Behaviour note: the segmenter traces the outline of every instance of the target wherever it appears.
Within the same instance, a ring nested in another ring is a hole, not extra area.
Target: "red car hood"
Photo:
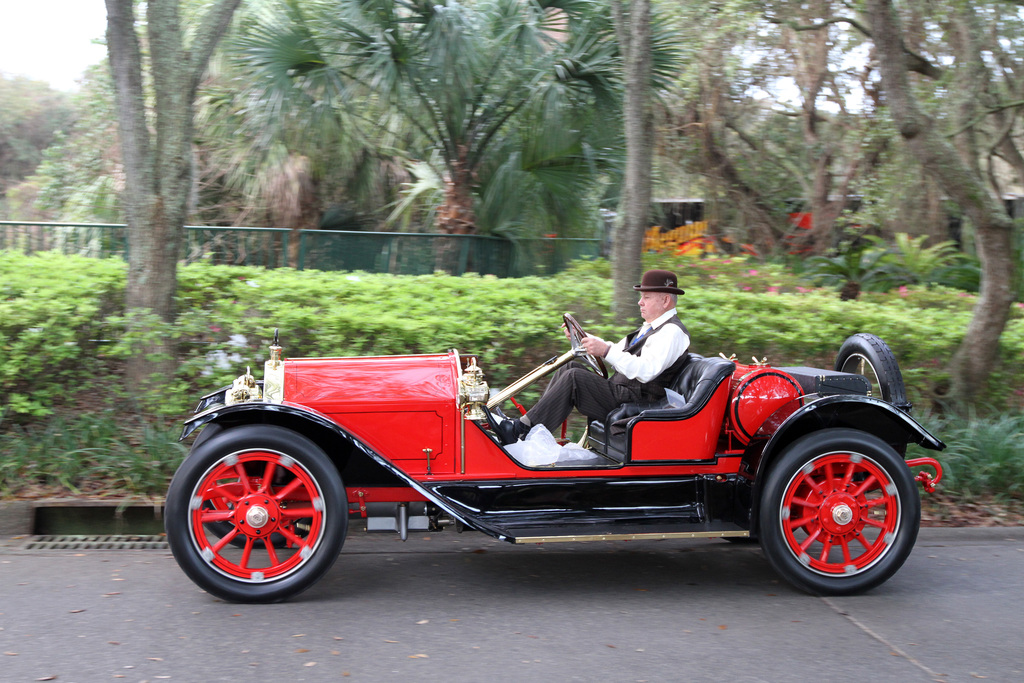
[[[397,408],[408,410],[435,408],[440,403],[456,400],[458,386],[455,353],[443,354],[398,356],[297,359],[286,360],[284,370],[284,402],[304,405],[325,413],[346,413],[357,411]]]

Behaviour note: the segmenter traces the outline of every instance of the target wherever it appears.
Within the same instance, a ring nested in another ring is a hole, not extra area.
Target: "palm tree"
[[[895,248],[894,255],[898,276],[911,283],[918,284],[922,283],[929,284],[937,281],[945,271],[956,263],[962,257],[956,248],[956,243],[950,240],[944,241],[926,247],[922,244],[929,238],[926,234],[914,238],[903,232],[895,234]]]
[[[840,301],[856,300],[862,290],[886,290],[893,282],[891,266],[885,262],[891,251],[882,246],[868,246],[866,243],[858,246],[850,246],[833,256],[817,256],[808,260],[806,275],[824,284],[840,285]]]
[[[601,3],[582,0],[485,0],[463,4],[450,0],[287,0],[258,7],[238,46],[255,88],[249,100],[264,111],[263,119],[285,125],[298,119],[343,116],[351,134],[373,145],[384,136],[391,136],[385,152],[400,157],[424,179],[423,164],[430,165],[440,182],[440,192],[419,192],[439,203],[432,207],[436,228],[450,234],[483,233],[513,235],[542,230],[563,233],[595,226],[600,182],[608,182],[621,148],[619,137],[618,54],[607,12]],[[422,191],[422,181],[410,186]]]

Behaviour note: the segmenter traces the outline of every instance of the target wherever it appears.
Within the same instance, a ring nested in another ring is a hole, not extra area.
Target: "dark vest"
[[[669,387],[688,361],[688,348],[667,368],[659,375],[649,382],[644,383],[637,380],[627,378],[620,373],[616,373],[611,379],[612,384],[617,386],[619,391],[625,390],[632,395],[632,400],[659,400],[665,397],[665,388]],[[640,328],[627,335],[625,351],[633,355],[642,355],[642,350],[647,340],[655,334],[666,325],[676,325],[688,336],[688,331],[676,315],[658,327],[653,329],[635,344],[631,343],[639,332]]]

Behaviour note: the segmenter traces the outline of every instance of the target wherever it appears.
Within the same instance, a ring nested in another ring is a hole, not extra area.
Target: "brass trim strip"
[[[564,353],[559,357],[539,366],[535,369],[515,382],[491,397],[486,405],[489,410],[499,405],[522,389],[573,360],[577,356],[575,351],[571,350]]]
[[[465,474],[465,459],[466,455],[465,440],[465,430],[466,416],[460,409],[459,413],[460,417],[460,445],[461,449],[460,454],[460,474]]]
[[[521,537],[515,539],[515,544],[538,543],[573,542],[619,540],[651,540],[693,538],[748,538],[750,535],[749,531],[738,530],[736,531],[682,532],[621,534],[604,534],[543,537],[545,536]]]

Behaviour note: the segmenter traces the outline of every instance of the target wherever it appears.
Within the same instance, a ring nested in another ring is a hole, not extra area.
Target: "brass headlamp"
[[[250,368],[247,367],[246,373],[238,377],[234,380],[230,389],[226,392],[225,401],[226,406],[251,400],[259,400],[261,397],[261,393],[254,376],[251,373]]]
[[[489,399],[489,387],[484,379],[483,370],[476,365],[476,359],[472,358],[470,363],[460,375],[458,399],[460,409],[465,409],[466,419],[481,420],[488,418],[483,407]]]

